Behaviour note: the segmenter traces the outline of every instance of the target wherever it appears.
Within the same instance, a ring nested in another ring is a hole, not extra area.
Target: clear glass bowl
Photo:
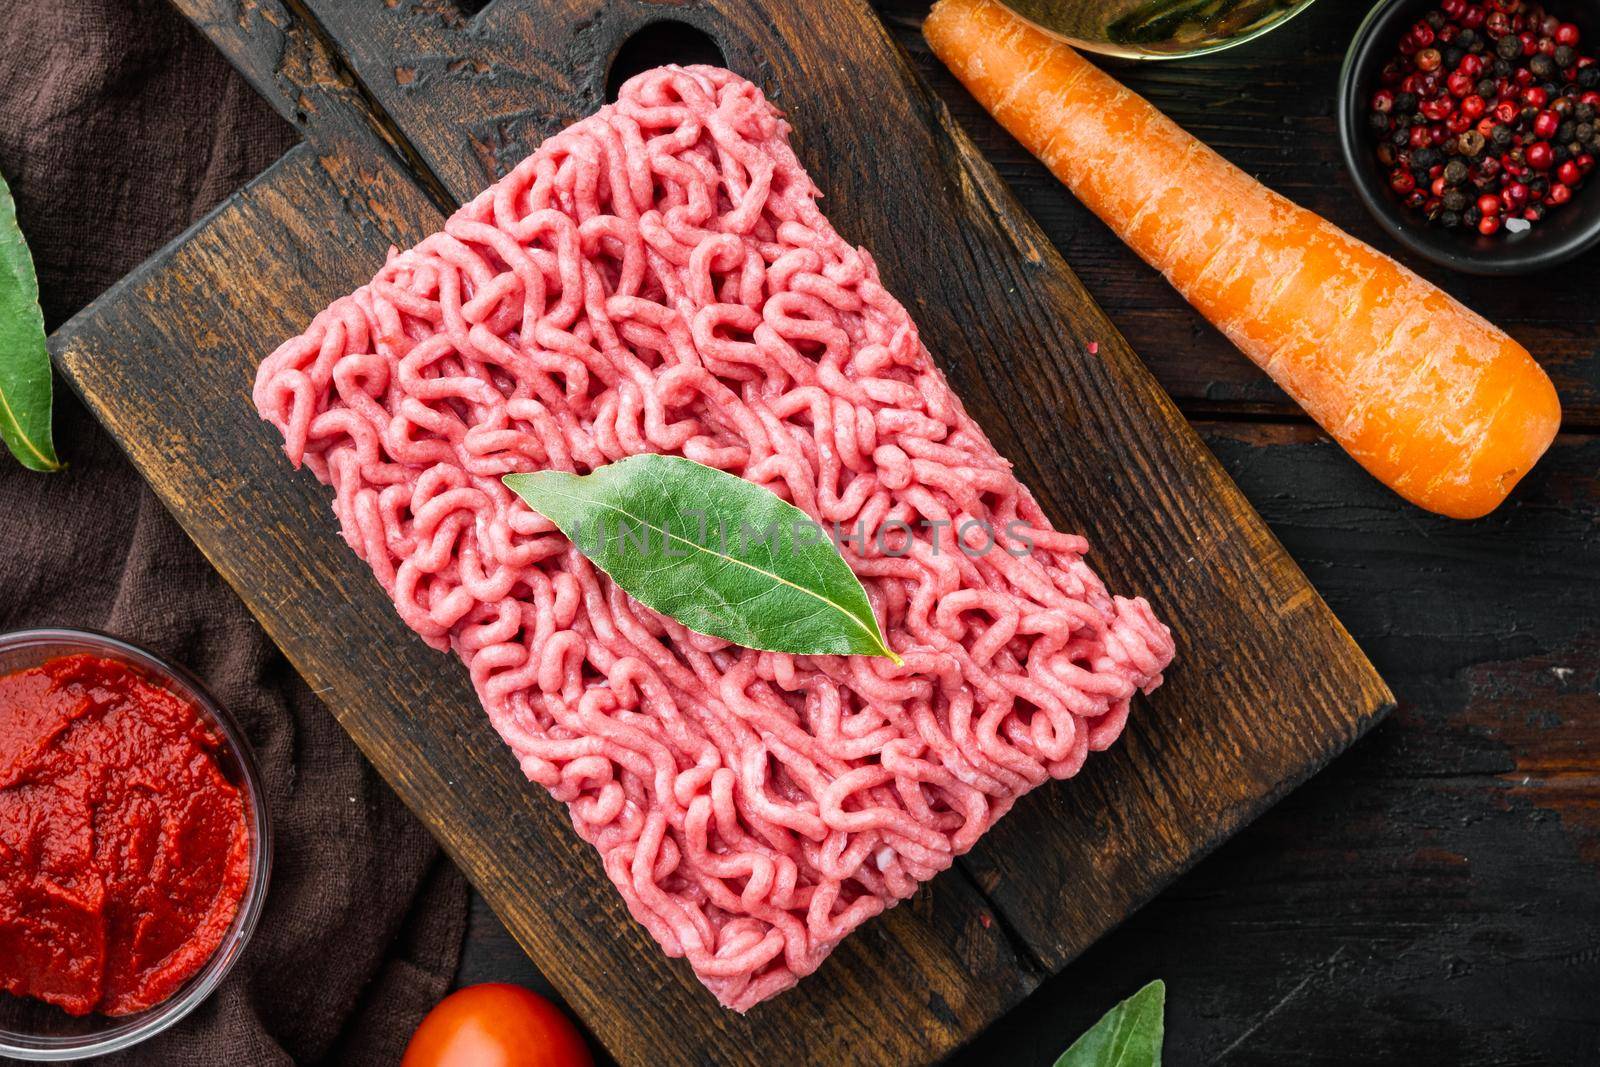
[[[141,1012],[115,1018],[94,1014],[74,1018],[50,1004],[0,993],[0,1056],[36,1062],[78,1060],[129,1048],[170,1027],[192,1011],[213,992],[241,956],[257,924],[266,898],[270,871],[271,833],[263,788],[250,749],[237,723],[188,671],[132,644],[95,632],[60,629],[36,629],[0,635],[0,675],[34,666],[64,654],[87,653],[128,663],[143,670],[176,693],[188,698],[224,742],[216,754],[221,769],[245,795],[250,836],[250,881],[231,924],[211,958],[168,999]]]

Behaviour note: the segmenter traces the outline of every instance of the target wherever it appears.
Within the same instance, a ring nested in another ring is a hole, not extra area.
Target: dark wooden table
[[[1600,1064],[1600,485],[1600,251],[1556,271],[1515,280],[1472,279],[1399,257],[1519,338],[1548,368],[1565,402],[1565,432],[1507,505],[1485,520],[1461,524],[1413,509],[1370,479],[982,112],[927,51],[917,30],[928,5],[920,0],[877,0],[885,21],[1207,441],[1390,682],[1401,706],[1353,750],[1212,856],[954,1059],[959,1064],[1046,1064],[1114,1001],[1156,976],[1168,982],[1168,1064]],[[1193,132],[1267,184],[1391,254],[1400,253],[1363,211],[1338,160],[1333,98],[1342,53],[1367,5],[1355,0],[1327,0],[1258,42],[1205,60],[1118,68],[1117,74]],[[476,904],[459,981],[543,982],[486,908]]]

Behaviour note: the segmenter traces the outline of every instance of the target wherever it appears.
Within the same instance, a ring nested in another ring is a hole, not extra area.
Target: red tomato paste
[[[219,945],[242,899],[250,877],[246,800],[216,759],[220,744],[191,702],[130,665],[90,655],[70,655],[0,677],[0,990],[53,1003],[71,1014],[125,1015],[158,1004],[203,966]]]

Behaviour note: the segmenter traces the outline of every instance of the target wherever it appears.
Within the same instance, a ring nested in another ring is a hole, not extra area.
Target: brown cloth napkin
[[[466,915],[465,884],[141,481],[106,434],[58,382],[55,443],[71,469],[55,476],[30,473],[0,454],[0,631],[42,625],[85,626],[120,635],[184,663],[243,721],[268,782],[276,842],[271,891],[261,926],[232,976],[210,1000],[175,1029],[108,1063],[183,1065],[394,1064],[422,1013],[446,992],[458,962]],[[295,137],[204,39],[160,0],[0,0],[0,166],[10,181],[37,266],[47,324],[55,326],[280,156]]]

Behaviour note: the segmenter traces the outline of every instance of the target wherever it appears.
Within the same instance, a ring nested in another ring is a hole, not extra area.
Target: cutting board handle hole
[[[638,73],[666,62],[673,62],[681,65],[702,64],[726,66],[726,58],[715,40],[701,29],[685,22],[674,20],[660,20],[643,25],[622,43],[611,63],[606,82],[606,101],[614,101],[622,84]]]

